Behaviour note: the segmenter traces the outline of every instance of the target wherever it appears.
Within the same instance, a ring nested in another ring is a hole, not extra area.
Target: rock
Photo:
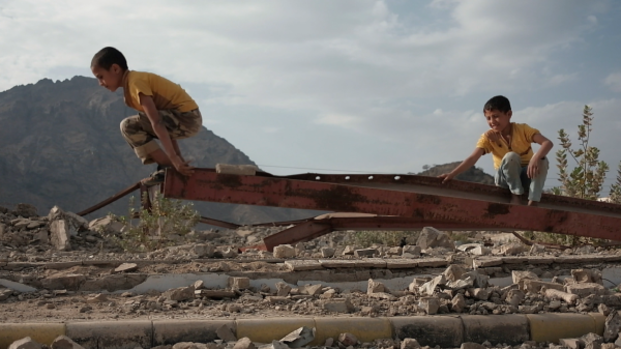
[[[352,303],[347,299],[331,299],[323,302],[322,307],[326,311],[334,313],[352,313],[355,309]]]
[[[355,250],[356,249],[352,246],[348,245],[347,246],[346,245],[342,254],[343,255],[353,255]]]
[[[471,342],[466,342],[461,344],[460,349],[487,349],[487,347],[477,343]]]
[[[204,281],[202,280],[198,280],[193,283],[194,290],[200,290],[205,288]]]
[[[532,293],[536,293],[541,292],[542,288],[558,290],[563,292],[564,288],[562,285],[555,283],[541,281],[537,280],[527,279],[523,279],[520,283],[521,289],[527,292]]]
[[[361,258],[368,257],[373,257],[376,253],[377,255],[377,251],[378,250],[369,248],[370,249],[358,249],[354,251],[354,255],[357,257]]]
[[[603,337],[595,333],[591,332],[590,333],[583,335],[580,339],[585,346],[586,347],[590,347],[588,346],[594,347],[599,349],[604,340]]]
[[[576,338],[562,338],[560,339],[559,340],[559,344],[563,347],[570,349],[581,349],[581,343],[580,339]]]
[[[215,253],[215,249],[213,245],[209,244],[197,244],[192,246],[190,250],[190,252],[199,258],[211,258],[213,257]]]
[[[121,265],[114,269],[114,272],[117,273],[130,272],[135,271],[138,269],[138,265],[135,263],[122,263]]]
[[[602,275],[600,270],[596,269],[575,269],[571,270],[571,274],[574,280],[578,283],[595,283],[602,284]]]
[[[86,281],[86,277],[82,274],[65,274],[67,275],[52,276],[41,280],[41,283],[44,288],[57,290],[64,289],[74,291],[76,291],[81,288],[82,284]]]
[[[226,342],[235,342],[239,339],[237,339],[233,330],[230,326],[225,325],[221,325],[216,331],[216,335],[221,339]]]
[[[330,247],[324,247],[322,248],[321,249],[321,253],[323,258],[330,258],[334,256],[335,254],[335,249]]]
[[[345,346],[352,346],[356,345],[358,341],[356,336],[350,333],[341,333],[338,338],[338,341]]]
[[[429,248],[442,247],[454,250],[454,244],[450,238],[447,234],[436,229],[432,227],[424,227],[422,230],[416,243],[417,246],[424,250]]]
[[[95,219],[89,222],[88,227],[89,230],[94,231],[101,233],[105,235],[116,235],[120,234],[124,226],[121,222],[116,221],[112,216],[107,216]]]
[[[298,287],[300,294],[304,294],[312,296],[319,295],[324,287],[320,284],[316,284],[314,285],[306,285]]]
[[[401,256],[407,258],[419,258],[421,254],[421,248],[420,246],[412,245],[405,245],[404,247],[403,245]]]
[[[615,341],[619,337],[619,333],[621,330],[621,315],[619,315],[618,311],[613,311],[606,317],[604,325],[603,338],[605,342],[610,342]]]
[[[38,213],[36,207],[30,204],[22,203],[18,203],[16,206],[15,211],[15,215],[20,216],[26,218],[34,217],[38,217]]]
[[[26,337],[19,340],[13,342],[8,348],[9,349],[40,349],[43,347],[39,343],[31,339],[31,337]]]
[[[464,311],[466,304],[464,295],[460,293],[457,293],[453,298],[451,302],[451,310],[454,312],[460,313]]]
[[[512,244],[502,245],[500,248],[500,252],[504,255],[508,256],[512,255],[516,255],[521,253],[525,251],[525,247],[523,244],[519,243],[510,243]]]
[[[66,211],[65,213],[64,211],[65,218],[68,219],[78,232],[79,231],[83,231],[88,229],[89,223],[85,218],[76,214],[72,212]]]
[[[603,285],[594,283],[585,283],[583,284],[574,284],[566,286],[566,292],[571,294],[575,294],[582,298],[591,295],[603,295],[607,293],[607,289]]]
[[[490,249],[486,248],[481,244],[474,243],[470,243],[468,244],[463,244],[458,247],[458,250],[469,253],[470,254],[478,256],[481,256],[490,254]]]
[[[417,340],[413,338],[406,338],[402,341],[400,349],[416,349],[421,348],[421,347]]]
[[[291,348],[286,344],[278,341],[273,340],[270,346],[271,347],[265,348],[268,349],[287,349]],[[260,347],[261,349],[265,347]]]
[[[536,244],[536,243],[532,245],[529,251],[529,255],[540,255],[545,253],[546,251],[546,250],[545,246],[538,244]]]
[[[611,310],[606,304],[602,303],[598,305],[598,312],[603,315],[606,316],[608,316],[611,312]]]
[[[237,230],[236,233],[238,236],[243,237],[248,237],[248,236],[253,234],[255,233],[251,230]]]
[[[490,296],[490,290],[486,288],[476,288],[473,290],[473,294],[472,294],[475,299],[482,300],[488,300]]]
[[[57,250],[62,251],[67,251],[71,250],[70,237],[72,234],[69,225],[66,220],[56,220],[50,223],[50,239],[52,244]]]
[[[567,304],[571,305],[575,305],[577,300],[580,298],[577,295],[568,293],[554,289],[546,289],[545,293],[546,297],[553,299],[560,299],[564,300]]]
[[[437,313],[440,306],[440,299],[436,297],[422,297],[419,301],[419,307],[423,309],[428,315],[433,315]]]
[[[277,283],[276,284],[277,292],[277,296],[284,297],[288,296],[291,291],[291,286],[283,282],[279,282]]]
[[[279,245],[275,247],[274,246],[273,253],[275,258],[293,258],[296,256],[296,252],[294,247],[293,246],[288,244],[283,244],[285,245]]]
[[[228,282],[229,287],[233,289],[237,289],[241,290],[250,288],[250,281],[248,277],[229,277]]]
[[[507,296],[505,300],[506,302],[514,307],[518,307],[522,302],[524,300],[525,296],[524,292],[520,290],[512,290],[508,291]]]
[[[56,338],[53,342],[51,346],[52,349],[83,349],[85,348],[75,342],[70,338],[64,335],[61,335]]]
[[[445,276],[447,281],[452,282],[453,282],[462,278],[462,275],[466,273],[467,271],[466,269],[458,265],[454,264],[448,266],[444,273]]]
[[[374,281],[373,279],[369,279],[368,282],[367,294],[369,294],[381,292],[385,292],[385,287],[383,283]]]
[[[102,303],[108,301],[108,297],[104,294],[98,294],[87,298],[86,302],[89,303]]]
[[[399,256],[403,254],[403,248],[399,246],[393,246],[395,247],[390,247],[386,252],[387,255],[390,256]]]
[[[521,281],[525,279],[538,280],[539,280],[539,277],[534,273],[530,271],[523,271],[513,270],[512,273],[512,280],[514,284],[520,284]]]
[[[222,256],[222,258],[231,259],[231,258],[235,258],[239,255],[238,254],[237,250],[229,247],[228,248],[221,250],[220,253]],[[222,264],[224,264],[223,262]]]
[[[190,287],[184,287],[175,289],[168,291],[170,294],[169,299],[175,301],[184,301],[194,299],[194,291],[195,291],[193,286],[188,286]]]
[[[421,295],[425,295],[429,296],[433,295],[436,288],[436,287],[440,286],[444,286],[446,283],[446,279],[443,273],[430,281],[424,284],[419,288],[419,293],[420,291]]]
[[[240,339],[239,339],[234,346],[233,349],[258,349],[248,337],[244,337]]]
[[[548,308],[551,310],[555,310],[559,309],[562,305],[562,303],[558,300],[553,300],[549,302]]]
[[[291,332],[277,342],[275,340],[274,342],[281,344],[279,345],[284,345],[284,349],[293,348],[300,348],[305,346],[311,342],[315,339],[316,329],[303,326]]]

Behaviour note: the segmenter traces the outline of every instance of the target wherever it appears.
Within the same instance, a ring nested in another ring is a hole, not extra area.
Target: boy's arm
[[[162,144],[163,148],[171,163],[179,173],[186,176],[191,175],[193,168],[188,165],[177,153],[175,147],[168,131],[164,125],[151,96],[148,96],[141,93],[140,96],[140,103],[151,123],[154,132]]]
[[[437,177],[443,178],[443,184],[475,165],[482,155],[484,155],[484,150],[481,148],[475,148],[472,154],[468,157],[459,165],[449,173],[442,174]]]
[[[534,154],[529,163],[527,170],[527,174],[529,178],[533,178],[539,173],[540,169],[540,160],[544,158],[549,152],[553,148],[553,143],[547,138],[540,134],[535,134],[533,137],[533,142],[538,143],[540,146],[539,150]]]

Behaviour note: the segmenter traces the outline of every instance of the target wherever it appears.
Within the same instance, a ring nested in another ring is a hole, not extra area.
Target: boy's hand
[[[537,176],[540,172],[541,162],[539,157],[537,157],[533,156],[530,161],[527,170],[527,177],[531,179]]]
[[[189,161],[185,161],[182,159],[178,157],[175,158],[177,159],[172,160],[173,166],[175,167],[176,171],[183,175],[184,176],[190,176],[195,173],[194,172],[194,167],[193,167],[189,165]]]
[[[455,176],[450,173],[446,173],[439,175],[438,178],[443,178],[442,184],[443,183],[445,183],[451,180],[451,179]]]

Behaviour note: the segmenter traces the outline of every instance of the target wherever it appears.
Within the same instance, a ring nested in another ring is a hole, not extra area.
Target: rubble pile
[[[587,246],[571,249],[552,249],[536,244],[529,247],[515,240],[503,241],[495,234],[456,244],[448,234],[429,227],[393,246],[377,244],[360,247],[349,232],[332,233],[304,243],[277,246],[272,253],[251,248],[240,251],[239,247],[257,245],[263,238],[288,227],[245,227],[235,230],[192,231],[175,245],[144,253],[134,254],[123,252],[116,242],[123,238],[125,226],[108,216],[89,221],[55,206],[46,216],[40,216],[32,205],[20,204],[13,210],[0,207],[0,321],[25,321],[38,318],[54,320],[161,318],[237,318],[263,316],[356,316],[371,317],[424,316],[440,314],[461,314],[482,315],[598,312],[608,317],[603,339],[583,338],[567,339],[562,345],[571,349],[602,348],[619,340],[621,296],[617,286],[603,278],[602,271],[607,265],[599,263],[597,257],[616,256],[617,251]],[[198,277],[184,286],[161,291],[133,292],[128,291],[144,283],[150,276],[162,274],[196,274],[213,273],[226,278],[226,286],[209,288]],[[172,348],[284,348],[282,341],[262,346],[245,339],[227,338],[223,335],[218,343],[179,343]],[[415,339],[360,344],[351,334],[343,334],[324,347],[352,347],[421,348]],[[302,282],[298,275],[329,275],[334,271],[366,282],[366,289],[337,287],[327,281]],[[581,265],[523,264],[524,258],[562,258],[573,255],[594,257]],[[386,280],[396,276],[408,278],[409,286],[391,290]],[[304,267],[304,263],[318,264],[319,260],[328,263],[333,260],[333,269],[320,271]],[[373,263],[397,259],[401,269],[378,269]],[[81,348],[68,338],[61,338],[57,348]],[[31,291],[19,291],[2,280],[32,287]],[[269,285],[252,282],[261,278],[283,280]],[[14,348],[37,348],[31,339],[24,339],[26,345],[19,344]],[[346,264],[366,262],[359,267],[345,269]],[[535,348],[537,343],[522,344],[521,349]],[[466,348],[478,348],[482,344],[467,343]],[[411,261],[428,261],[418,265]],[[502,258],[506,263],[495,263]]]

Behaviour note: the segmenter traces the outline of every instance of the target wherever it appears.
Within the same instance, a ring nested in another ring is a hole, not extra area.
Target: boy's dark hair
[[[120,51],[113,47],[105,47],[95,54],[91,62],[91,67],[98,66],[108,71],[112,65],[115,64],[119,65],[120,68],[124,70],[128,70],[127,62],[124,56]]]
[[[500,95],[492,97],[490,100],[488,100],[484,106],[483,111],[488,111],[497,110],[503,113],[508,113],[506,112],[511,111],[511,106],[509,100],[504,96]]]

